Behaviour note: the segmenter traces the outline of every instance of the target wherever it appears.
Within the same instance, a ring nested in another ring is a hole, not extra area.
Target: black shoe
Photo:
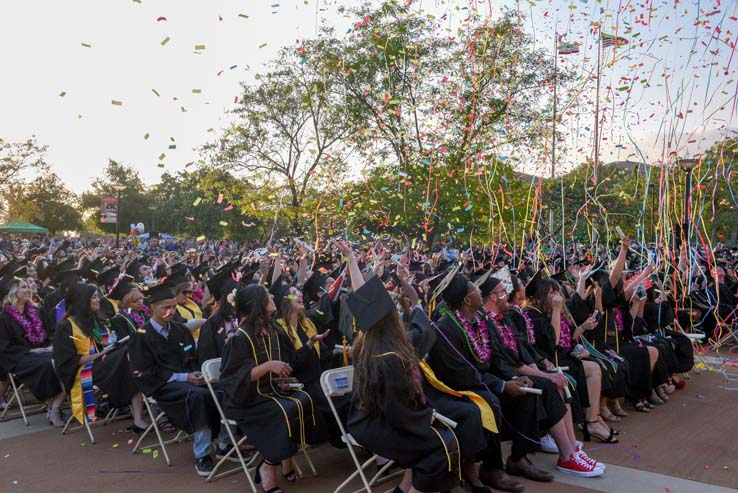
[[[206,477],[213,471],[214,465],[210,456],[208,455],[202,457],[195,460],[195,468],[198,475]]]
[[[233,449],[233,445],[227,445],[222,448],[219,444],[216,448],[216,459],[220,460],[224,457]],[[253,456],[254,452],[241,450],[241,455],[247,463]],[[229,456],[227,460],[233,462],[239,462],[238,456],[235,452]]]

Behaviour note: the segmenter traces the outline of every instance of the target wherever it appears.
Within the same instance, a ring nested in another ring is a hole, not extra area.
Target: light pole
[[[689,242],[690,228],[690,203],[692,184],[692,170],[696,167],[700,160],[699,158],[692,158],[688,159],[678,159],[677,161],[680,168],[686,173],[685,180],[684,212],[684,221],[683,225],[684,231],[684,237],[688,243]]]
[[[152,231],[156,231],[155,226],[155,213],[157,209],[157,207],[153,206],[149,206],[148,209],[151,210],[152,215],[151,218],[151,225],[149,229],[150,233]]]
[[[119,249],[119,227],[121,207],[120,206],[120,192],[126,189],[126,185],[113,185],[112,189],[113,188],[116,192],[116,203],[117,207],[116,218],[116,249]]]

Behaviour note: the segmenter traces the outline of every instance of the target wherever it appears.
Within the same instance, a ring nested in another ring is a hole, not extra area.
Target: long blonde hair
[[[24,283],[28,284],[26,279],[15,278],[11,280],[8,294],[3,298],[2,303],[3,306],[14,306],[18,303],[18,298],[17,294],[20,287],[21,283],[26,282]]]

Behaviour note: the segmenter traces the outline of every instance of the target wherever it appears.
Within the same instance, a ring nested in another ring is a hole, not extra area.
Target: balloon
[[[143,223],[139,223],[133,227],[137,230],[139,234],[143,234],[145,231],[145,227]]]

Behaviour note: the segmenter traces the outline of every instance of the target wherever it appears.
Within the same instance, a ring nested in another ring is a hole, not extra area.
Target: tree
[[[308,45],[297,52],[293,49],[282,49],[265,74],[256,77],[258,81],[255,87],[244,84],[240,105],[235,111],[238,121],[226,131],[220,142],[208,145],[203,150],[212,164],[244,177],[249,183],[275,191],[278,197],[275,202],[282,204],[284,213],[294,230],[301,230],[305,224],[301,219],[302,206],[321,167],[330,165],[335,173],[342,172],[339,143],[351,133],[353,129],[339,103],[340,98],[329,88],[333,83],[332,77],[318,71],[314,60],[320,56],[319,45]]]
[[[45,160],[46,146],[38,144],[34,135],[22,142],[11,142],[0,138],[0,217],[10,218],[7,199],[10,195],[12,189],[16,189],[24,183],[25,174],[44,172],[48,170],[48,165]]]
[[[75,194],[68,190],[59,177],[55,173],[47,172],[29,182],[16,185],[8,196],[8,213],[10,217],[27,221],[47,228],[52,234],[63,231],[79,231],[82,225],[81,216],[79,209],[79,199]]]
[[[115,233],[115,224],[104,224],[99,222],[101,198],[105,196],[117,196],[113,185],[123,185],[127,188],[120,192],[119,217],[120,231],[125,235],[128,231],[132,223],[146,222],[151,215],[149,208],[151,200],[147,193],[143,182],[138,172],[131,167],[110,159],[105,168],[103,176],[93,180],[90,190],[82,194],[81,205],[86,214],[86,226],[88,230]]]

